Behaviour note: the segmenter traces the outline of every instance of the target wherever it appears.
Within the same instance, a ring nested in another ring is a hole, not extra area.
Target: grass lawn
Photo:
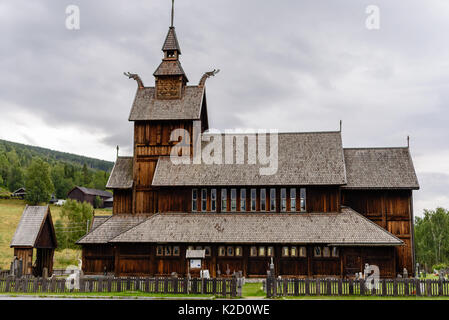
[[[9,269],[11,261],[13,257],[13,249],[10,248],[10,244],[16,228],[20,220],[23,211],[26,204],[23,200],[10,200],[0,199],[0,217],[1,221],[0,226],[0,269]],[[77,265],[77,258],[81,258],[81,250],[66,249],[64,250],[55,252],[54,268],[64,268],[71,264]],[[52,217],[54,223],[60,218],[61,208],[57,206],[51,205],[50,206]],[[112,215],[111,210],[97,210],[95,210],[95,215]]]
[[[257,282],[259,283],[245,283],[245,284],[242,289],[242,295],[245,297],[265,297],[266,295],[264,291],[263,290],[263,286],[262,282]]]
[[[96,292],[80,293],[76,292],[72,293],[15,293],[0,293],[0,295],[15,296],[26,296],[49,297],[71,297],[75,298],[94,297],[110,298],[117,297],[137,297],[135,298],[144,297],[167,298],[177,298],[182,299],[195,298],[212,299],[217,298],[213,295],[209,295],[193,294],[188,295],[182,294],[165,294],[147,293],[139,291],[127,291],[125,292]]]

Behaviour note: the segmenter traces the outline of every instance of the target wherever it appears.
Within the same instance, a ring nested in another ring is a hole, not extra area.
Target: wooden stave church
[[[178,128],[187,130],[192,138],[194,131],[194,121],[199,121],[202,135],[209,129],[205,87],[206,73],[197,86],[187,86],[188,79],[179,61],[181,51],[173,24],[169,30],[163,46],[164,58],[154,73],[155,87],[145,87],[139,77],[134,74],[138,87],[129,118],[134,124],[134,157],[118,157],[107,185],[114,193],[113,215],[96,223],[89,233],[77,242],[82,248],[83,270],[85,274],[113,273],[117,276],[168,276],[174,272],[183,277],[189,272],[186,249],[206,249],[204,265],[212,276],[226,276],[241,270],[245,277],[265,277],[272,258],[276,275],[298,277],[352,277],[357,272],[363,272],[365,262],[379,266],[382,277],[392,278],[406,269],[411,275],[414,271],[413,206],[413,190],[418,190],[419,186],[408,147],[386,148],[343,148],[340,132],[279,133],[279,170],[275,175],[266,177],[256,174],[251,166],[239,164],[206,165],[202,164],[174,165],[168,157],[177,142],[170,141],[171,132]],[[261,201],[261,190],[265,190],[265,201]],[[275,210],[269,211],[273,198]],[[241,189],[246,189],[244,199]],[[272,188],[274,197],[270,198]]]

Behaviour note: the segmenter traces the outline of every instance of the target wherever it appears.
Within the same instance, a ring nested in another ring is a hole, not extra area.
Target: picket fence
[[[266,287],[267,297],[294,296],[318,296],[322,295],[331,296],[347,296],[354,295],[365,296],[369,295],[376,296],[390,296],[394,297],[405,296],[449,296],[449,280],[440,280],[396,279],[380,279],[376,286],[368,286],[363,279],[359,280],[343,279],[281,279],[268,277],[266,281]]]
[[[94,292],[98,293],[105,292],[121,292],[128,291],[165,294],[200,294],[213,295],[221,297],[236,297],[241,294],[241,285],[238,285],[239,279],[235,278],[214,278],[210,279],[190,278],[172,278],[144,277],[110,277],[88,278],[81,278],[79,282],[79,289],[70,289],[76,284],[73,280],[67,285],[66,279],[53,277],[49,279],[45,278],[17,278],[7,277],[0,280],[0,293],[66,293],[81,292],[85,293]]]

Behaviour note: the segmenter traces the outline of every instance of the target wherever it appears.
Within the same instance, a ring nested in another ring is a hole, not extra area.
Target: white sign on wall
[[[201,259],[191,259],[190,262],[190,268],[193,269],[201,269]]]

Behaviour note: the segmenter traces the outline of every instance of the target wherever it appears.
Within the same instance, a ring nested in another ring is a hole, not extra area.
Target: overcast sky
[[[212,128],[276,128],[282,131],[330,131],[339,129],[339,119],[343,120],[343,142],[345,147],[406,146],[406,136],[410,135],[411,151],[421,188],[415,195],[415,214],[420,215],[424,208],[449,207],[449,40],[449,0],[316,1],[279,0],[176,0],[175,25],[182,52],[181,61],[191,84],[197,84],[203,72],[218,68],[222,71],[207,82],[207,94],[209,121]],[[154,85],[153,74],[162,57],[161,49],[170,21],[171,0],[119,1],[103,0],[69,1],[37,0],[1,0],[0,5],[0,138],[113,161],[115,157],[115,145],[120,145],[122,155],[131,154],[132,124],[127,121],[137,84],[123,76],[124,71],[138,73],[148,87]],[[80,30],[66,29],[66,6],[76,4],[80,10]],[[377,5],[380,10],[380,29],[370,30],[366,26],[368,5]]]

